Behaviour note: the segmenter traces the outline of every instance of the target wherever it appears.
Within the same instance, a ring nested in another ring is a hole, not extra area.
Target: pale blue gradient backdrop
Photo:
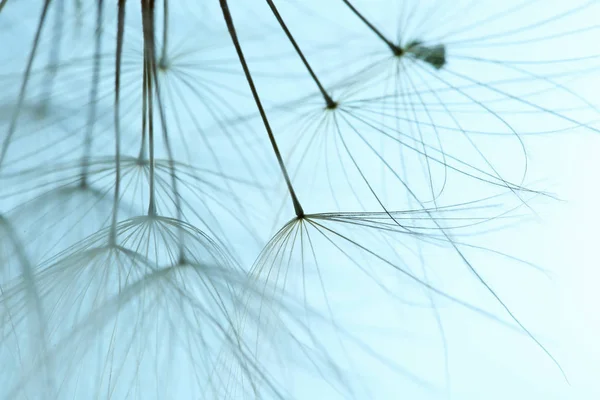
[[[333,289],[351,287],[355,290],[335,293],[339,300],[353,299],[337,317],[361,335],[377,351],[419,377],[432,382],[437,388],[425,388],[410,377],[379,364],[360,351],[348,350],[354,363],[343,365],[352,372],[351,383],[357,385],[357,399],[458,400],[589,400],[600,399],[600,134],[581,127],[551,135],[523,136],[530,157],[526,184],[554,194],[559,200],[536,196],[530,203],[537,214],[493,233],[477,243],[538,264],[546,274],[510,259],[482,254],[473,255],[473,262],[511,310],[559,362],[569,379],[568,384],[547,355],[519,329],[512,330],[447,301],[435,301],[443,324],[446,344],[445,349],[430,306],[413,307],[378,296],[373,288],[355,276]],[[280,0],[275,3],[326,86],[334,84],[339,76],[336,69],[350,68],[348,60],[361,61],[360,51],[374,52],[386,49],[338,0]],[[230,7],[249,56],[251,69],[256,71],[257,86],[267,106],[315,93],[315,88],[262,0],[232,1]],[[577,99],[565,95],[567,86],[600,108],[600,30],[594,29],[549,40],[557,32],[545,27],[533,30],[535,35],[514,33],[510,38],[535,41],[540,60],[553,60],[596,55],[578,63],[544,63],[532,67],[533,74],[552,74],[563,88],[534,101],[558,108]],[[444,43],[444,33],[469,24],[473,17],[511,9],[523,1],[462,1],[443,0],[419,2],[414,15],[413,32],[439,29],[439,43]],[[472,277],[458,259],[433,251],[425,255],[425,264],[444,287],[511,322],[497,302]],[[524,52],[520,46],[487,46],[483,39],[479,47],[448,46],[448,63],[467,75],[492,81],[512,77],[516,71],[457,61],[453,55],[513,61],[535,61],[538,55]],[[498,20],[507,22],[472,28],[468,37],[482,37],[543,20],[556,10],[575,9],[577,5],[567,6],[565,1],[534,1],[522,11]],[[413,15],[401,0],[355,0],[355,4],[387,35],[395,38],[398,15]],[[517,181],[524,160],[509,135],[481,139],[482,145],[501,171]],[[292,365],[285,372],[278,363],[272,369],[286,376],[291,390],[299,399],[330,399],[336,396],[321,380]],[[519,132],[560,129],[570,124],[539,114],[515,118]],[[211,15],[207,25],[222,26],[217,0],[204,0],[202,6],[190,0],[181,4],[181,15]],[[563,32],[597,24],[600,17],[598,3],[568,18]],[[258,210],[281,210],[280,223],[292,216],[282,184],[278,195],[268,192],[273,204],[259,205]],[[255,145],[265,163],[272,162],[272,176],[280,179],[259,121],[253,120],[255,136],[266,142]],[[235,232],[230,239],[239,247],[239,255],[248,266],[256,259],[257,249],[248,244],[247,238]],[[484,198],[479,186],[462,186],[449,186],[449,199]],[[588,107],[569,115],[600,130],[599,114]],[[408,298],[421,290],[382,273],[389,286]],[[0,57],[23,59],[31,36],[23,35],[23,47],[12,41],[6,45],[8,54]],[[277,136],[297,128],[287,120],[279,120],[271,108]],[[463,118],[473,129],[498,128],[498,121],[491,128],[476,116]],[[20,27],[12,20],[2,22],[1,29],[22,29],[31,33],[32,20]],[[225,156],[227,165],[244,170],[234,152]],[[235,98],[230,104],[244,106],[244,114],[255,113],[248,101]],[[329,205],[333,202],[307,196],[306,203],[312,206]],[[448,354],[449,392],[445,390],[444,351]],[[260,59],[265,54],[287,55],[273,64]],[[243,80],[238,77],[227,82],[246,92]],[[260,232],[267,237],[278,230],[266,223]],[[109,138],[98,147],[108,155],[112,150]],[[438,14],[443,17],[443,27],[425,17]],[[327,343],[335,343],[336,337],[330,332],[322,332]],[[244,193],[246,201],[263,201],[253,193]],[[217,48],[215,59],[227,55],[234,62],[233,52],[221,53]],[[338,267],[335,255],[321,262]],[[511,39],[500,36],[490,41],[496,43]],[[506,107],[528,108],[513,101]],[[522,86],[536,88],[534,80]],[[390,187],[388,197],[399,194]],[[346,360],[338,347],[335,354]],[[492,74],[505,72],[506,76],[487,76]],[[283,79],[294,74],[298,80]],[[247,39],[256,32],[257,40]],[[113,40],[112,31],[105,42]]]
[[[534,262],[548,271],[548,276],[531,272],[527,267],[506,261],[490,261],[490,284],[499,289],[502,298],[521,320],[560,362],[571,383],[565,381],[552,363],[532,341],[493,323],[451,307],[443,307],[441,312],[447,336],[452,399],[559,399],[590,400],[600,398],[600,232],[600,133],[581,128],[561,133],[525,139],[530,158],[528,182],[536,182],[535,187],[555,194],[560,200],[538,199],[531,204],[538,217],[497,234],[488,245],[501,248],[508,253]],[[378,349],[388,348],[390,353],[405,358],[422,372],[430,365],[432,374],[439,374],[443,358],[434,332],[425,340],[415,340],[406,345],[412,339],[391,334],[379,343]],[[583,37],[565,35],[558,47],[553,40],[539,41],[540,60],[564,59],[581,55],[600,56],[600,31],[593,27]],[[443,393],[410,392],[409,385],[400,386],[392,375],[374,373],[368,377],[376,384],[373,398],[437,399],[446,397]],[[598,60],[592,58],[591,73],[575,73],[556,81],[575,91],[596,106],[600,106],[600,79],[597,72]],[[525,11],[504,19],[510,27],[530,24],[566,7],[564,2],[538,2]],[[348,14],[326,13],[331,2],[288,2],[313,11],[314,22],[327,15],[327,25],[348,24],[358,33],[362,28],[366,39],[369,33]],[[391,1],[363,1],[355,3],[381,26],[396,16]],[[565,31],[596,25],[600,14],[597,6],[576,15],[565,26]],[[530,55],[504,46],[498,54],[484,45],[481,50],[488,56],[501,60],[536,60]],[[543,130],[557,126],[545,116],[537,116],[519,127],[525,131]],[[509,9],[519,2],[496,2],[487,7],[481,2],[472,2],[482,14],[491,9]],[[499,154],[506,150],[507,157],[499,165],[511,165],[513,147],[503,145],[505,139],[499,139],[494,143]],[[309,31],[311,24],[306,22],[307,14],[289,21],[295,32]],[[591,111],[580,115],[580,119],[598,130],[598,113]],[[449,64],[453,63],[453,51],[476,56],[477,49],[455,50],[449,45]],[[552,94],[543,99],[550,104],[562,104],[562,94]],[[441,4],[452,10],[453,2],[422,2],[419,7]],[[550,37],[558,32],[541,29],[532,37]],[[551,71],[568,73],[576,64],[561,68],[553,64]],[[321,398],[318,393],[307,391],[304,398]],[[489,31],[479,28],[471,30],[474,37]],[[370,312],[376,315],[382,307],[372,303]],[[487,262],[484,256],[476,259],[481,267]],[[381,313],[381,321],[389,321],[390,315]],[[280,11],[286,16],[294,16],[293,12]],[[450,31],[454,21],[445,21]],[[369,364],[359,366],[369,371]],[[336,10],[339,2],[331,1]],[[522,37],[514,34],[514,41]]]

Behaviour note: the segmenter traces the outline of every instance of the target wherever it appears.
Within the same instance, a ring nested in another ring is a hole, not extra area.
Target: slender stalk
[[[311,67],[293,36],[287,27],[283,19],[279,13],[275,5],[272,0],[266,0],[273,13],[292,44],[311,76],[314,81],[318,87],[325,100],[327,108],[330,109],[336,108],[337,104],[326,91]]]
[[[155,45],[155,27],[154,22],[155,4],[154,0],[148,0],[148,5],[144,7],[144,1],[142,0],[142,9],[147,9],[148,17],[143,19],[148,22],[147,41],[145,47],[145,57],[147,60],[147,68],[144,73],[145,78],[148,82],[147,95],[150,102],[148,106],[150,111],[149,122],[150,131],[153,132],[152,111],[152,97],[155,93],[158,106],[159,114],[164,141],[168,156],[170,175],[176,210],[176,218],[179,222],[183,220],[181,203],[181,198],[178,190],[177,179],[173,154],[170,143],[166,121],[163,108],[157,69]],[[156,213],[154,202],[154,164],[153,133],[152,134],[151,149],[150,153],[151,173],[151,204],[149,207],[149,216]],[[179,263],[185,263],[185,235],[181,226],[178,230],[179,256]],[[152,87],[152,80],[154,83],[154,90]]]
[[[146,144],[147,114],[148,114],[147,107],[147,90],[148,84],[147,82],[149,78],[147,69],[144,64],[143,72],[142,89],[142,116],[141,137],[141,141],[140,148],[138,156],[138,161],[141,162],[145,160],[146,156]],[[146,50],[144,50],[144,61],[146,58]]]
[[[154,0],[142,0],[142,19],[144,40],[144,74],[150,78],[146,80],[147,86],[147,90],[146,95],[148,103],[148,133],[149,155],[149,195],[148,216],[156,216],[155,189],[155,181],[154,134],[153,111],[153,79],[151,72],[155,63],[154,44]]]
[[[6,136],[0,151],[0,168],[1,168],[13,136],[16,129],[17,123],[24,100],[27,87],[31,74],[34,59],[39,45],[41,34],[47,15],[51,0],[45,0],[42,9],[35,36],[24,73],[14,112],[13,112]],[[3,7],[5,3],[0,3],[0,6]]]
[[[115,137],[115,187],[113,203],[113,210],[109,241],[112,246],[116,245],[116,229],[118,212],[120,188],[120,181],[121,177],[120,172],[120,77],[122,57],[125,23],[125,10],[126,0],[118,0],[118,18],[117,37],[116,50],[115,73],[115,88],[114,111]]]
[[[231,38],[235,48],[249,86],[260,114],[276,157],[280,168],[285,180],[294,208],[297,217],[301,219],[305,215],[302,207],[296,195],[280,152],[272,130],[257,91],[242,50],[228,6],[227,0],[220,0],[221,9]]]
[[[397,45],[392,42],[388,39],[369,21],[351,4],[349,0],[342,0],[354,14],[366,24],[372,32],[376,34],[382,41],[384,41],[396,56],[400,56],[404,54],[404,49]]]
[[[154,143],[155,145],[154,137],[153,108],[152,79],[148,79],[147,82],[148,86],[147,90],[148,94],[148,133],[149,155],[149,195],[148,216],[156,216],[155,189],[155,156]],[[148,65],[151,61],[146,60],[144,68],[147,69],[152,68]]]
[[[177,183],[177,174],[175,170],[175,159],[173,156],[173,152],[169,138],[169,132],[164,111],[158,76],[158,69],[156,65],[156,45],[153,34],[148,36],[149,44],[147,48],[152,55],[148,58],[152,61],[148,63],[149,68],[146,74],[148,80],[154,80],[154,92],[158,105],[158,109],[165,147],[167,151],[167,155],[169,162],[169,170],[171,178],[171,186],[173,189],[173,193],[175,205],[175,216],[178,221],[183,221],[183,215],[181,205],[181,198]],[[178,235],[179,251],[179,263],[182,264],[186,262],[185,253],[186,246],[185,243],[185,236],[183,228],[179,227],[177,231]],[[150,22],[152,26],[151,32],[154,32],[154,18],[150,18]],[[151,12],[154,13],[154,0],[151,0]]]
[[[166,68],[168,64],[167,52],[168,48],[168,15],[169,11],[168,0],[163,0],[163,28],[162,47],[161,56],[159,62],[159,66],[162,68]]]
[[[93,133],[97,109],[96,104],[98,92],[100,69],[100,64],[102,37],[101,31],[103,20],[103,0],[98,0],[97,7],[97,14],[95,30],[94,59],[92,78],[92,85],[90,93],[90,108],[88,118],[86,134],[84,140],[84,153],[82,159],[82,166],[80,182],[81,187],[86,187],[88,183],[87,181],[89,170],[90,155],[93,138]]]

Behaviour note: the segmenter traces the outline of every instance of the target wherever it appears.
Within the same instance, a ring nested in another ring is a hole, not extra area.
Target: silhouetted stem
[[[376,34],[381,40],[385,42],[395,55],[399,56],[403,54],[404,50],[400,47],[389,40],[369,21],[351,4],[349,0],[342,0],[350,9],[350,10],[366,24],[372,32]]]
[[[84,140],[84,153],[82,159],[82,168],[80,182],[81,186],[83,187],[87,186],[87,181],[89,170],[89,165],[90,155],[93,138],[93,131],[96,118],[96,104],[98,92],[100,69],[101,46],[102,40],[101,32],[103,20],[103,0],[98,0],[97,7],[97,14],[95,30],[94,60],[92,76],[92,85],[90,93],[90,106],[86,134]]]
[[[148,117],[148,133],[149,155],[149,195],[148,216],[156,216],[155,191],[155,180],[154,135],[153,112],[153,79],[151,78],[146,80],[147,85]],[[142,18],[144,41],[144,65],[145,75],[148,76],[148,71],[151,71],[155,62],[154,47],[154,0],[142,0]]]
[[[166,67],[168,60],[167,56],[168,44],[168,12],[169,8],[168,4],[168,0],[163,0],[163,37],[161,57],[159,61],[162,68]]]
[[[115,89],[114,112],[115,136],[115,187],[113,203],[113,210],[109,241],[110,245],[116,245],[116,229],[118,212],[120,188],[120,103],[120,77],[123,45],[125,22],[125,6],[126,0],[118,0],[118,16],[117,37],[116,50],[115,73]]]
[[[141,136],[140,151],[139,149],[138,160],[141,162],[145,160],[146,156],[146,133],[147,125],[146,121],[147,117],[147,95],[148,97],[147,90],[148,84],[147,82],[149,78],[147,68],[143,67],[142,93],[142,117]],[[146,57],[146,52],[144,49],[144,60]]]
[[[255,86],[239,41],[231,15],[228,7],[227,0],[220,0],[220,4],[223,12],[224,19],[226,23],[230,36],[232,40],[245,75],[266,130],[274,152],[288,188],[288,189],[294,208],[297,217],[304,217],[304,212],[296,195],[280,152],[257,91]]]
[[[266,0],[276,18],[301,59],[314,81],[318,87],[326,102],[327,108],[336,108],[336,102],[332,100],[332,99],[323,86],[314,72],[311,67],[297,43],[285,23],[272,0]]]
[[[0,170],[1,168],[16,128],[21,109],[23,105],[25,94],[31,73],[32,66],[39,43],[41,35],[51,0],[45,0],[42,9],[36,32],[25,70],[23,76],[15,110],[13,112],[6,136],[0,151]],[[5,4],[1,3],[0,6],[0,11]]]
[[[147,97],[149,101],[148,107],[150,111],[149,124],[153,133],[152,110],[152,100],[155,93],[156,95],[161,125],[164,141],[168,156],[170,175],[176,210],[176,219],[180,221],[183,219],[180,194],[179,194],[173,154],[169,139],[167,126],[163,108],[157,69],[154,32],[155,32],[154,18],[155,6],[154,0],[145,0],[149,3],[144,6],[144,0],[142,0],[142,10],[147,9],[148,18],[144,18],[148,24],[148,30],[145,40],[146,43],[145,48],[147,63],[147,69],[145,72],[145,78],[148,82],[147,93]],[[179,227],[178,231],[179,257],[179,263],[185,262],[185,244],[183,228]],[[151,185],[154,186],[154,156],[153,143],[151,143]],[[149,214],[156,213],[154,202],[154,189],[151,189],[152,193],[151,205],[149,208]],[[154,90],[152,87],[152,80],[154,83]]]

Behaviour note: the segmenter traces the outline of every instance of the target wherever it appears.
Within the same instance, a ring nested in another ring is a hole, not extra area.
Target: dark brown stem
[[[146,156],[146,146],[147,114],[147,90],[148,86],[147,81],[149,78],[147,69],[144,64],[143,72],[142,87],[142,110],[141,139],[140,150],[138,156],[138,161],[141,162],[145,160]],[[144,49],[144,61],[146,57],[146,53]]]
[[[369,21],[351,4],[349,0],[342,0],[350,9],[350,10],[366,24],[372,32],[376,34],[381,40],[385,42],[395,55],[398,56],[404,54],[404,50],[399,46],[395,44],[389,40]]]
[[[287,36],[289,41],[291,42],[302,61],[319,89],[325,100],[327,108],[330,109],[336,108],[337,104],[330,96],[324,88],[308,62],[293,36],[287,27],[283,19],[279,13],[275,5],[272,0],[266,0],[273,13]]]
[[[168,51],[168,23],[169,11],[168,0],[163,0],[163,28],[162,47],[161,56],[159,62],[161,68],[166,68],[168,64],[167,49]]]
[[[114,112],[115,136],[115,168],[116,172],[114,198],[113,201],[113,210],[109,241],[112,246],[116,245],[116,235],[117,215],[119,202],[120,186],[120,124],[120,79],[125,23],[125,6],[126,0],[118,0],[118,16],[115,70],[115,89]]]
[[[156,215],[154,188],[154,174],[155,170],[154,157],[153,101],[155,95],[163,135],[164,143],[168,156],[170,175],[176,210],[176,218],[179,222],[183,220],[181,198],[178,189],[178,180],[175,167],[173,152],[170,143],[160,88],[159,74],[157,68],[155,33],[155,0],[142,0],[142,8],[144,21],[146,22],[145,45],[145,52],[146,68],[144,76],[148,83],[146,87],[146,97],[148,98],[149,120],[150,153],[151,193],[152,198],[149,207],[149,215]],[[186,246],[184,232],[181,226],[178,230],[179,256],[179,262],[184,264]]]
[[[298,218],[304,217],[304,212],[294,190],[286,168],[267,117],[255,86],[241,47],[230,12],[228,7],[227,0],[220,0],[220,4],[223,12],[224,19],[226,23],[230,36],[232,40],[245,75],[266,130],[274,152],[288,188],[289,193],[291,197],[295,212]]]
[[[149,156],[149,195],[148,216],[156,216],[155,189],[154,129],[153,116],[153,87],[152,70],[155,63],[154,44],[154,0],[142,0],[142,15],[144,51],[144,67],[145,75],[150,77],[146,81],[147,86],[146,90],[148,113],[148,134]]]

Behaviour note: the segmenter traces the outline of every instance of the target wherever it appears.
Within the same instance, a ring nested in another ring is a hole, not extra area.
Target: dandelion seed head
[[[539,2],[342,0],[329,2],[268,0],[251,5],[242,0],[109,2],[0,0],[0,36],[6,44],[0,67],[0,233],[0,364],[8,366],[0,378],[0,398],[280,399],[297,398],[355,399],[400,397],[430,399],[488,395],[545,398],[564,382],[560,354],[548,345],[553,324],[537,324],[553,303],[542,289],[550,273],[537,262],[531,246],[526,233],[540,203],[558,198],[539,178],[541,151],[551,147],[550,135],[595,131],[600,107],[585,97],[598,70],[592,43],[599,24],[587,21],[599,5],[589,0]]]

